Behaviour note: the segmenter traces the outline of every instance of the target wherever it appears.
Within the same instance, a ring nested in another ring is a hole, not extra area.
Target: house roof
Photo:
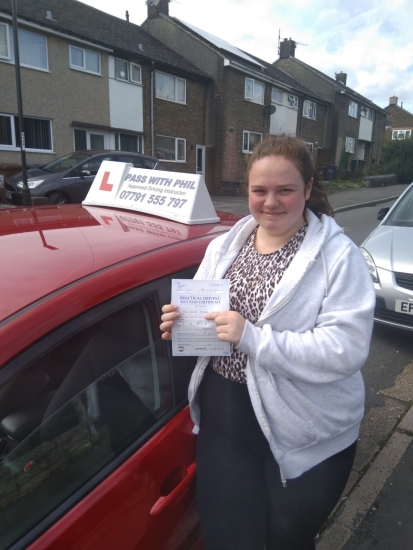
[[[212,34],[184,21],[174,17],[168,17],[177,24],[184,27],[203,41],[206,42],[216,50],[229,59],[242,65],[259,79],[262,78],[272,81],[276,85],[285,85],[293,90],[306,96],[310,96],[322,103],[327,104],[331,104],[316,93],[311,91],[289,75],[272,64],[265,61],[250,53],[237,48],[224,40]]]
[[[331,77],[300,60],[295,57],[290,56],[289,60],[294,62],[304,67],[320,78],[321,78],[330,84],[336,87],[341,88],[341,91],[351,96],[356,100],[361,103],[365,105],[380,111],[386,114],[385,110],[357,92],[341,82]]]
[[[203,78],[208,78],[207,75],[145,31],[139,26],[106,13],[76,0],[19,0],[17,4],[18,18],[44,27],[45,32],[49,29],[77,38],[83,39],[101,46],[108,47],[118,53],[128,54],[150,62],[154,61],[178,71],[182,71]],[[11,15],[12,11],[10,0],[0,0],[0,12]],[[47,18],[47,12],[51,12],[52,18]]]

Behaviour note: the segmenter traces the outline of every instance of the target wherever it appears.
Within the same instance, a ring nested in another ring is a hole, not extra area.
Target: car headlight
[[[42,179],[40,180],[29,180],[28,182],[28,186],[30,189],[35,188],[42,183],[43,183],[44,180]],[[23,188],[23,181],[19,181],[21,182],[18,182],[17,187],[22,188]]]
[[[376,266],[374,261],[371,255],[364,248],[360,248],[360,250],[364,257],[367,263],[368,268],[373,281],[373,282],[378,283],[380,282],[379,279]]]

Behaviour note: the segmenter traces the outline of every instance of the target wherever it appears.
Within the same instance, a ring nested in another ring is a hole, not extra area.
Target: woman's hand
[[[161,318],[162,322],[159,327],[162,332],[162,339],[167,340],[171,340],[172,338],[171,331],[173,326],[174,320],[178,318],[180,315],[178,311],[178,306],[171,304],[167,304],[162,307],[163,316],[162,314]]]
[[[208,320],[212,320],[215,322],[218,339],[221,341],[229,342],[236,346],[239,344],[243,333],[246,321],[238,312],[232,311],[223,311],[219,312],[214,312],[206,314],[204,318]]]

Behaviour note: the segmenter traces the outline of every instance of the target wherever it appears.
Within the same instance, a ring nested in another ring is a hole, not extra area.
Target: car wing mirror
[[[82,170],[80,173],[80,175],[83,177],[92,175],[90,174],[92,173],[88,170]]]
[[[377,220],[381,221],[382,220],[383,220],[389,211],[390,209],[389,207],[385,207],[380,209],[377,216]]]

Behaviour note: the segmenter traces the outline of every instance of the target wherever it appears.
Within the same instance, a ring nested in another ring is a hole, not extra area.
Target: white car
[[[378,323],[406,330],[413,331],[413,182],[399,198],[391,208],[383,208],[379,211],[378,218],[381,222],[378,226],[361,245],[361,251],[365,257],[372,277],[376,294],[376,305],[374,319]]]

